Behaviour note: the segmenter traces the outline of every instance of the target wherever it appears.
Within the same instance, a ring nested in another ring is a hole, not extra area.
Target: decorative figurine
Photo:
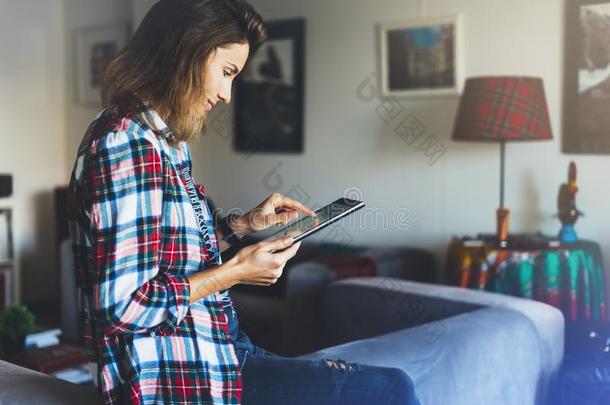
[[[578,238],[574,226],[579,216],[583,216],[584,214],[576,208],[575,197],[578,190],[577,179],[577,170],[574,162],[570,162],[568,173],[568,182],[561,184],[559,191],[557,203],[558,205],[558,216],[562,224],[562,226],[558,236],[560,241],[563,243],[572,243],[577,242]]]

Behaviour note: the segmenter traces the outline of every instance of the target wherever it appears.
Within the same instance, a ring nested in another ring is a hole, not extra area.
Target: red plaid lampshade
[[[507,141],[548,140],[552,139],[552,134],[542,79],[531,77],[497,76],[495,77],[478,77],[467,79],[463,94],[461,98],[455,123],[452,139],[456,141],[487,141],[494,142]]]

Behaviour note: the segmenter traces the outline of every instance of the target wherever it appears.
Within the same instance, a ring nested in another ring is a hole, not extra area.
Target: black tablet
[[[335,201],[315,211],[318,216],[305,216],[286,225],[281,229],[267,237],[264,240],[270,241],[279,239],[288,235],[293,236],[295,243],[317,232],[331,224],[351,214],[364,207],[365,203],[361,201],[345,198],[340,198]]]

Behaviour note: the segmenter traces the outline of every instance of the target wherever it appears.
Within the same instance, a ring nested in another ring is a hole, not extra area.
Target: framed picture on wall
[[[112,60],[127,43],[129,28],[127,24],[82,28],[75,31],[76,76],[76,98],[78,103],[88,105],[101,105],[101,87],[107,67]]]
[[[261,47],[255,56],[248,61],[246,66],[237,79],[235,95],[235,132],[233,147],[235,151],[254,153],[303,153],[303,143],[304,49],[305,19],[295,19],[267,22],[268,39]]]
[[[458,87],[462,80],[462,32],[460,15],[444,17],[428,18],[381,23],[378,27],[379,47],[379,78],[383,96],[398,96],[402,97],[458,95]]]
[[[12,261],[13,257],[12,232],[12,224],[11,209],[0,209],[0,264],[4,263],[8,263]]]
[[[564,153],[607,154],[610,152],[610,0],[566,0],[564,91],[562,148]]]

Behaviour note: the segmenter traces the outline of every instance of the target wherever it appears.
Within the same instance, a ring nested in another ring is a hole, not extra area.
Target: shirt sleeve
[[[152,332],[162,335],[171,334],[187,313],[190,299],[190,284],[187,277],[172,275],[159,268],[159,260],[161,241],[163,183],[161,154],[157,142],[146,135],[126,131],[107,134],[101,138],[92,152],[87,175],[91,212],[92,238],[96,273],[93,294],[93,303],[100,329],[107,335]]]

